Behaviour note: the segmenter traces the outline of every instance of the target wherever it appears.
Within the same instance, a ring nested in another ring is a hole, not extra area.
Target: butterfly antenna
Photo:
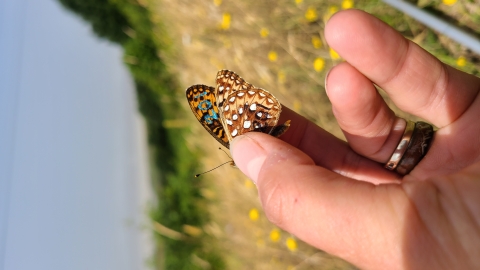
[[[226,162],[225,162],[217,166],[216,167],[202,173],[196,174],[195,177],[199,177],[201,175],[212,171],[224,165],[230,163],[231,165],[232,161],[228,161]]]
[[[229,154],[223,149],[220,147],[219,146],[219,150],[223,151],[228,157],[229,158],[232,160],[233,160]]]

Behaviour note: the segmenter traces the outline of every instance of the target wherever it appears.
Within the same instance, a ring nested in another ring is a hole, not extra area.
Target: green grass
[[[98,35],[123,46],[125,62],[128,66],[135,80],[139,109],[147,123],[149,144],[154,173],[153,185],[158,199],[158,204],[151,207],[150,212],[151,220],[180,233],[184,224],[201,228],[209,220],[204,201],[199,191],[203,183],[192,176],[199,171],[197,165],[197,154],[192,152],[186,147],[184,138],[185,128],[164,128],[164,120],[177,119],[186,113],[180,109],[176,96],[180,91],[176,78],[169,73],[163,60],[159,55],[170,51],[168,37],[163,35],[161,40],[155,39],[149,11],[137,2],[124,0],[100,1],[93,0],[89,1],[59,0],[63,5],[78,14],[91,23],[94,30]],[[212,269],[224,269],[224,264],[219,252],[212,246],[205,247],[204,244],[208,242],[208,236],[188,237],[176,240],[153,231],[159,251],[153,260],[156,269],[202,269],[197,261],[201,261]],[[159,32],[159,25],[156,23],[155,30]]]

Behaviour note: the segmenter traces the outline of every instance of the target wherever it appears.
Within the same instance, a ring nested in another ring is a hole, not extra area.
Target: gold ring
[[[385,168],[389,170],[393,170],[397,167],[405,153],[406,152],[412,137],[413,132],[415,128],[415,122],[411,121],[406,121],[406,125],[404,133],[399,143],[390,158],[388,162],[385,164]]]

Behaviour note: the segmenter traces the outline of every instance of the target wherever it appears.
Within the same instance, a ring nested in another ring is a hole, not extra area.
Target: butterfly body
[[[277,126],[281,111],[281,104],[274,96],[264,89],[258,88],[249,83],[232,71],[226,70],[220,70],[217,74],[216,80],[217,84],[216,88],[204,85],[194,85],[188,88],[186,92],[187,99],[192,110],[197,119],[210,134],[225,147],[229,149],[229,144],[235,137],[251,131],[257,131],[269,134],[276,137],[281,135],[289,128],[290,120],[281,125]]]

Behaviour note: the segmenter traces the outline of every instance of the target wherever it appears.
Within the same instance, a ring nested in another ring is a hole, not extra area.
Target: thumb
[[[392,247],[393,240],[398,238],[401,231],[386,231],[379,237],[378,232],[384,228],[398,228],[402,221],[398,213],[404,213],[408,205],[403,193],[397,185],[378,187],[366,182],[353,180],[316,165],[311,158],[298,149],[278,139],[266,134],[252,132],[232,140],[231,150],[233,158],[238,168],[257,184],[259,196],[267,217],[273,223],[298,237],[309,244],[361,266],[367,266],[373,256],[378,263],[390,260],[394,263],[401,263],[397,248]],[[357,244],[365,241],[377,243],[368,247]],[[389,204],[379,203],[384,201],[395,202],[393,210]],[[387,247],[392,249],[386,252],[382,250]]]
[[[233,140],[230,147],[232,156],[237,167],[250,178],[253,182],[257,184],[259,177],[262,177],[261,172],[268,172],[274,168],[282,168],[301,165],[314,165],[314,161],[308,156],[296,148],[278,139],[266,134],[254,132],[251,132],[246,135],[239,136]]]

